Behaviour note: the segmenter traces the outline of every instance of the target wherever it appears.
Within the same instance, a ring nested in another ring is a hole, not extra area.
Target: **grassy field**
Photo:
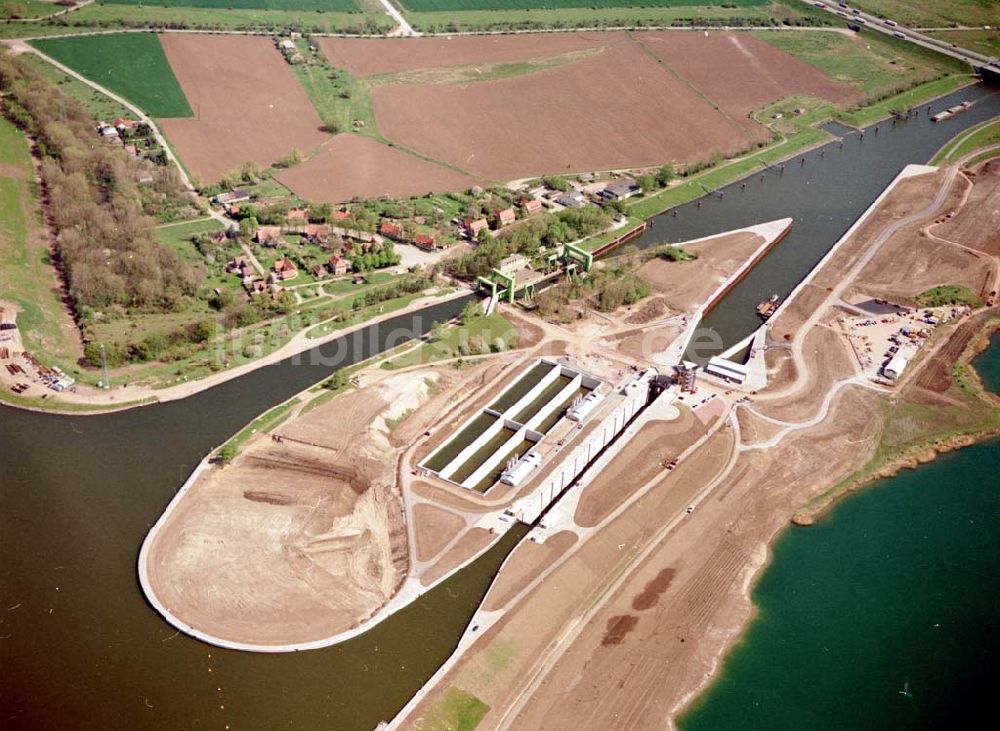
[[[995,25],[993,30],[970,30],[934,32],[928,34],[934,38],[966,48],[987,55],[1000,56],[1000,32]],[[998,13],[1000,13],[1000,4],[998,4]]]
[[[329,11],[350,12],[359,12],[360,8],[354,0],[101,0],[102,4],[117,5],[141,5],[146,6],[211,8],[224,10],[231,9],[250,9],[293,10],[323,12]]]
[[[966,304],[972,307],[980,307],[982,303],[978,296],[969,288],[963,285],[940,285],[925,291],[915,297],[915,301],[919,307],[937,307],[960,304]]]
[[[35,69],[46,79],[56,86],[64,95],[81,103],[95,119],[109,121],[117,117],[129,118],[134,116],[127,108],[75,78],[64,73],[46,61],[33,54],[25,54],[20,57]]]
[[[55,1],[33,0],[4,0],[0,5],[0,19],[21,18],[39,18],[44,17],[66,9],[53,3]]]
[[[832,77],[862,91],[871,99],[895,93],[938,76],[951,65],[938,55],[915,51],[913,45],[895,41],[879,34],[866,34],[853,39],[840,33],[822,32],[808,32],[794,33],[774,31],[754,31],[755,36],[820,69]]]
[[[730,7],[767,5],[768,0],[399,0],[406,10],[427,12],[434,11],[489,10],[508,9],[525,10],[571,8],[648,7],[655,6],[671,7],[686,6],[716,6],[725,5]]]
[[[168,62],[158,37],[151,33],[131,33],[55,39],[36,40],[32,43],[46,54],[132,102],[154,117],[188,117],[194,114]]]
[[[943,147],[941,151],[932,159],[931,164],[938,164],[956,161],[965,155],[978,149],[994,145],[1000,144],[1000,118],[994,118],[978,125],[970,130],[965,130],[953,140]]]
[[[75,361],[82,355],[76,336],[76,329],[61,302],[55,276],[49,262],[47,245],[42,233],[37,208],[34,174],[27,145],[21,133],[6,118],[0,117],[0,255],[0,298],[15,301],[21,309],[17,320],[25,349],[40,356],[45,363],[60,366],[77,377],[81,372]]]
[[[299,41],[299,48],[307,62],[292,67],[323,123],[332,133],[354,131],[381,140],[372,104],[369,84],[355,78],[345,69],[337,69],[331,66],[322,53],[310,51],[307,41]],[[354,129],[353,124],[355,120],[363,121],[363,126]]]
[[[454,731],[474,731],[488,711],[490,707],[478,698],[452,685],[440,698],[423,718],[422,727],[428,729],[448,729]]]
[[[483,9],[457,10],[448,12],[420,11],[409,12],[405,15],[412,26],[422,31],[469,30],[509,27],[552,28],[623,26],[665,26],[698,23],[706,24],[728,22],[742,22],[746,19],[761,25],[767,24],[771,16],[766,5],[732,7],[688,5],[684,6],[658,6],[652,3],[639,7],[604,6],[587,4],[582,7],[569,7],[526,10],[520,9]]]
[[[913,27],[941,27],[957,25],[976,26],[997,25],[999,12],[997,0],[940,0],[917,2],[910,0],[851,0],[850,4],[873,14],[893,19],[902,24]]]
[[[504,349],[515,347],[517,340],[517,332],[513,325],[500,314],[476,317],[466,325],[443,328],[418,347],[384,363],[382,367],[387,370],[391,370],[469,355],[478,355],[469,351],[469,344],[478,337],[488,349],[498,337],[504,342]]]

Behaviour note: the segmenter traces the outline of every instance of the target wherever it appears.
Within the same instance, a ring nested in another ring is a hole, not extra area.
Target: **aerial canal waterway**
[[[924,104],[916,117],[904,122],[883,121],[866,129],[864,133],[830,124],[828,130],[842,138],[843,146],[837,140],[791,159],[781,168],[760,169],[755,175],[721,189],[722,197],[707,196],[651,218],[646,233],[630,243],[641,248],[693,239],[786,217],[794,218],[793,229],[708,314],[701,326],[716,330],[727,347],[735,344],[761,325],[755,313],[756,304],[773,294],[784,297],[808,274],[851,225],[864,212],[906,164],[927,162],[947,141],[965,129],[1000,114],[1000,87],[980,83],[931,102],[931,115],[964,100],[977,101],[969,111],[941,122],[931,122]]]
[[[843,502],[824,520],[808,528],[791,528],[775,543],[772,561],[752,595],[758,613],[708,693],[679,721],[683,731],[730,729],[798,730],[978,728],[995,710],[995,669],[1000,661],[1000,605],[996,602],[1000,565],[1000,546],[996,534],[1000,510],[1000,441],[993,440],[938,457],[934,462],[883,481]],[[974,363],[986,386],[1000,393],[1000,334]]]
[[[309,352],[327,354],[326,363],[308,357],[269,366],[186,399],[117,413],[75,417],[22,411],[0,406],[0,712],[3,728],[293,728],[370,729],[380,720],[391,717],[452,651],[499,564],[523,533],[518,528],[487,554],[412,606],[356,640],[328,649],[284,655],[259,655],[222,650],[179,635],[145,603],[136,578],[136,557],[144,535],[201,458],[265,410],[330,374],[338,366],[333,354],[342,347],[349,357],[341,365],[366,358],[386,346],[394,326],[422,331],[459,313],[465,301],[460,299],[390,321]],[[763,294],[790,289],[906,162],[923,162],[949,137],[1000,110],[995,96],[939,127],[917,119],[859,143],[848,138],[843,152],[830,150],[821,164],[810,156],[798,179],[794,162],[781,177],[769,172],[765,183],[751,182],[745,195],[731,188],[723,200],[682,207],[676,220],[661,216],[643,243],[689,238],[788,215],[796,217],[794,233],[714,311],[710,320],[738,335],[754,324],[751,305]],[[936,103],[934,108],[989,94],[978,86]],[[854,162],[827,182],[838,154]],[[891,662],[895,647],[878,646],[879,655]],[[848,666],[836,669],[861,683]],[[964,459],[961,452],[940,464]],[[979,577],[979,590],[992,586]]]

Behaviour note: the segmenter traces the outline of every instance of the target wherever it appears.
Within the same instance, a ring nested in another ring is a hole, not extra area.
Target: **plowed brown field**
[[[356,197],[405,196],[465,188],[475,183],[475,179],[443,166],[429,162],[381,143],[371,138],[353,134],[343,134],[335,137],[313,158],[281,173],[277,178],[299,195],[311,201],[337,203]]]
[[[507,79],[459,85],[405,85],[376,87],[372,96],[380,129],[387,138],[427,155],[488,178],[505,179],[535,174],[644,165],[703,157],[715,150],[731,153],[745,146],[748,139],[740,126],[726,119],[685,83],[667,71],[637,44],[613,46],[585,60]]]
[[[322,143],[328,136],[322,129],[322,123],[291,69],[268,38],[245,36],[212,36],[200,34],[164,34],[160,39],[168,59],[195,113],[195,118],[161,119],[162,127],[188,169],[203,183],[215,182],[226,173],[249,161],[268,166],[295,148],[306,151]]]
[[[606,33],[557,33],[481,36],[434,37],[394,39],[317,38],[319,48],[333,65],[348,69],[353,75],[362,76],[413,70],[479,64],[511,62],[555,56],[628,40],[626,34],[621,32]]]
[[[811,95],[837,102],[858,101],[863,95],[849,87],[835,81],[816,68],[791,56],[778,48],[745,33],[712,33],[707,36],[701,33],[639,33],[635,37],[660,59],[716,103],[724,112],[740,122],[753,136],[759,137],[764,130],[747,117],[752,111],[779,98],[792,95]]]

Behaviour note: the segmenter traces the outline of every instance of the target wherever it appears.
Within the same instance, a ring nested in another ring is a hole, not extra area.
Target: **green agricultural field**
[[[135,5],[169,7],[189,7],[222,9],[220,10],[235,9],[295,10],[323,12],[328,11],[351,12],[360,12],[359,5],[353,0],[101,0],[102,4],[119,5]]]
[[[769,0],[400,0],[406,10],[427,12],[434,11],[486,10],[507,10],[512,9],[525,10],[567,8],[598,8],[643,7],[660,6],[667,7],[690,6],[708,6],[747,7],[767,4]]]
[[[995,0],[938,0],[918,2],[911,0],[851,0],[850,4],[873,14],[893,19],[902,24],[913,27],[942,27],[958,25],[972,26],[997,25],[1000,20],[1000,4]]]
[[[99,35],[52,39],[40,39],[32,42],[37,48],[54,59],[134,103],[152,116],[161,118],[194,116],[190,106],[168,62],[158,37],[150,32],[123,34]]]
[[[83,354],[76,339],[76,330],[61,301],[37,209],[37,186],[27,144],[21,133],[4,117],[0,116],[0,298],[15,302],[20,310],[17,320],[25,348],[52,365],[59,365],[77,377],[81,372],[75,361]]]
[[[62,94],[81,103],[95,119],[109,121],[118,117],[132,117],[132,113],[124,106],[75,78],[66,74],[38,56],[31,54],[24,54],[20,57],[35,69],[47,80],[57,87]]]
[[[647,5],[643,7],[610,6],[606,7],[566,7],[546,9],[506,9],[494,10],[484,9],[441,12],[408,12],[406,16],[413,27],[424,32],[443,32],[492,30],[551,29],[606,27],[714,26],[719,25],[744,26],[769,26],[784,18],[800,19],[813,14],[808,6],[792,3],[792,7],[777,3],[729,7],[696,5]],[[823,17],[817,23],[829,25],[830,19]]]
[[[793,33],[778,31],[754,31],[755,36],[818,68],[834,78],[852,86],[874,99],[894,94],[937,77],[949,70],[959,70],[946,57],[879,34],[867,33],[854,38],[832,32],[807,32]]]

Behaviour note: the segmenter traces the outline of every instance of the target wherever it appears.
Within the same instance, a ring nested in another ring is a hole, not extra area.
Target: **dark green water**
[[[816,526],[790,529],[775,543],[773,560],[752,595],[759,612],[744,638],[727,659],[716,683],[679,722],[684,731],[735,729],[797,730],[978,728],[996,712],[996,667],[1000,659],[1000,541],[1000,442],[992,441],[945,455],[930,464],[886,480],[846,500]],[[995,337],[990,347],[975,364],[992,389],[1000,389],[1000,337]]]

